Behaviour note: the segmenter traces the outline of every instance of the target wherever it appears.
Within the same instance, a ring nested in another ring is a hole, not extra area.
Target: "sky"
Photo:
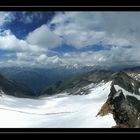
[[[83,12],[69,12],[59,11],[55,12],[50,11],[44,12],[35,11],[31,12],[23,11],[18,12],[14,11],[8,12],[2,12],[1,10],[0,15],[0,66],[37,66],[50,67],[64,65],[87,66],[102,67],[106,68],[113,67],[119,67],[140,66],[140,12],[110,12],[99,12],[94,11],[88,12],[87,11]]]

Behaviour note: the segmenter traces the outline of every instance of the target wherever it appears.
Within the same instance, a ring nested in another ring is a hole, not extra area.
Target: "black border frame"
[[[126,11],[132,11],[130,12],[136,11],[140,11],[140,5],[130,6],[103,6],[104,5],[100,6],[102,5],[98,6],[91,6],[93,5],[89,6],[90,5],[86,6],[67,6],[69,5],[63,6],[45,6],[47,5],[41,6],[33,6],[35,5],[31,6],[30,5],[26,6],[24,5],[22,6],[23,5],[19,5],[17,6],[18,5],[10,6],[12,5],[6,6],[5,5],[3,6],[0,5],[0,11],[43,11],[41,12],[46,11],[112,11],[110,12],[115,11],[119,11],[117,12],[121,11],[125,12]]]
[[[17,0],[1,0],[0,2],[1,6],[9,5],[16,6],[21,6],[19,5],[26,6],[45,6],[43,5],[50,6],[92,6],[90,5],[95,6],[133,6],[140,5],[140,1],[136,0],[115,0],[117,1],[109,0],[93,0],[95,1],[89,0],[68,0],[70,1],[62,0],[34,0],[35,1],[29,0],[19,0],[21,1]]]
[[[58,6],[59,5],[54,6],[50,5],[44,5],[44,6],[37,3],[31,4],[21,4],[23,3],[17,5],[13,3],[12,5],[0,5],[0,11],[140,11],[140,7],[139,5],[129,6],[131,5],[123,6],[116,6],[112,5],[112,6],[107,5],[109,6],[102,5],[102,6],[97,4],[95,5],[84,5],[83,7],[83,3],[81,6],[77,5],[76,6],[70,5],[68,5],[70,6],[61,4]],[[130,129],[122,128],[124,129],[112,128],[0,128],[0,134],[113,134],[140,134],[140,128],[132,129],[134,128]]]

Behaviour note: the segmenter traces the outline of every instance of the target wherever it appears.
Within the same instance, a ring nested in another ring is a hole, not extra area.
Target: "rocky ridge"
[[[139,128],[140,126],[140,86],[140,82],[131,77],[127,74],[126,73],[121,71],[121,72],[113,74],[112,77],[113,80],[112,81],[109,96],[108,94],[108,98],[101,108],[97,115],[104,116],[108,114],[109,113],[113,114],[113,117],[116,123],[116,126],[112,126],[115,128]]]

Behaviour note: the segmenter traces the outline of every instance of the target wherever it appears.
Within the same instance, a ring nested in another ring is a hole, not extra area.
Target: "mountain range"
[[[106,99],[98,111],[96,115],[99,116],[104,116],[110,113],[113,117],[116,124],[113,128],[140,128],[140,67],[128,68],[120,71],[106,70],[93,70],[90,67],[86,68],[79,68],[81,69],[75,68],[62,67],[60,68],[47,69],[41,68],[33,68],[35,69],[27,68],[1,68],[0,70],[2,74],[0,77],[0,90],[1,96],[6,95],[11,95],[17,97],[26,98],[30,98],[43,99],[47,97],[55,97],[57,94],[61,99],[61,95],[65,95],[66,97],[70,96],[74,96],[78,95],[87,97],[88,94],[90,98],[90,94],[98,96],[94,91],[94,90],[103,96],[108,95]]]
[[[25,86],[18,83],[17,82],[7,78],[1,75],[0,76],[0,87],[1,93],[5,93],[6,94],[15,96],[20,97],[27,97],[32,95],[32,91]]]
[[[81,73],[84,73],[91,70],[93,68],[91,67],[79,67],[63,66],[63,67],[45,68],[41,68],[23,67],[1,67],[0,69],[0,73],[5,77],[13,81],[16,81],[18,84],[23,86],[27,88],[30,92],[26,94],[28,94],[34,96],[39,96],[43,88],[44,89],[46,87],[59,81]]]

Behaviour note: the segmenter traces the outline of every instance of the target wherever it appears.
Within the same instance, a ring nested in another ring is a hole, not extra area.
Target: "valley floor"
[[[0,99],[0,127],[3,128],[109,128],[115,125],[117,125],[116,124],[113,118],[112,114],[110,114],[104,117],[96,117],[97,114],[104,102],[105,102],[110,91],[110,86],[111,82],[109,82],[105,84],[103,83],[94,88],[91,89],[91,93],[87,95],[67,95],[65,94],[57,95],[50,97],[46,97],[38,99],[34,99],[18,98],[6,95],[1,96]]]

